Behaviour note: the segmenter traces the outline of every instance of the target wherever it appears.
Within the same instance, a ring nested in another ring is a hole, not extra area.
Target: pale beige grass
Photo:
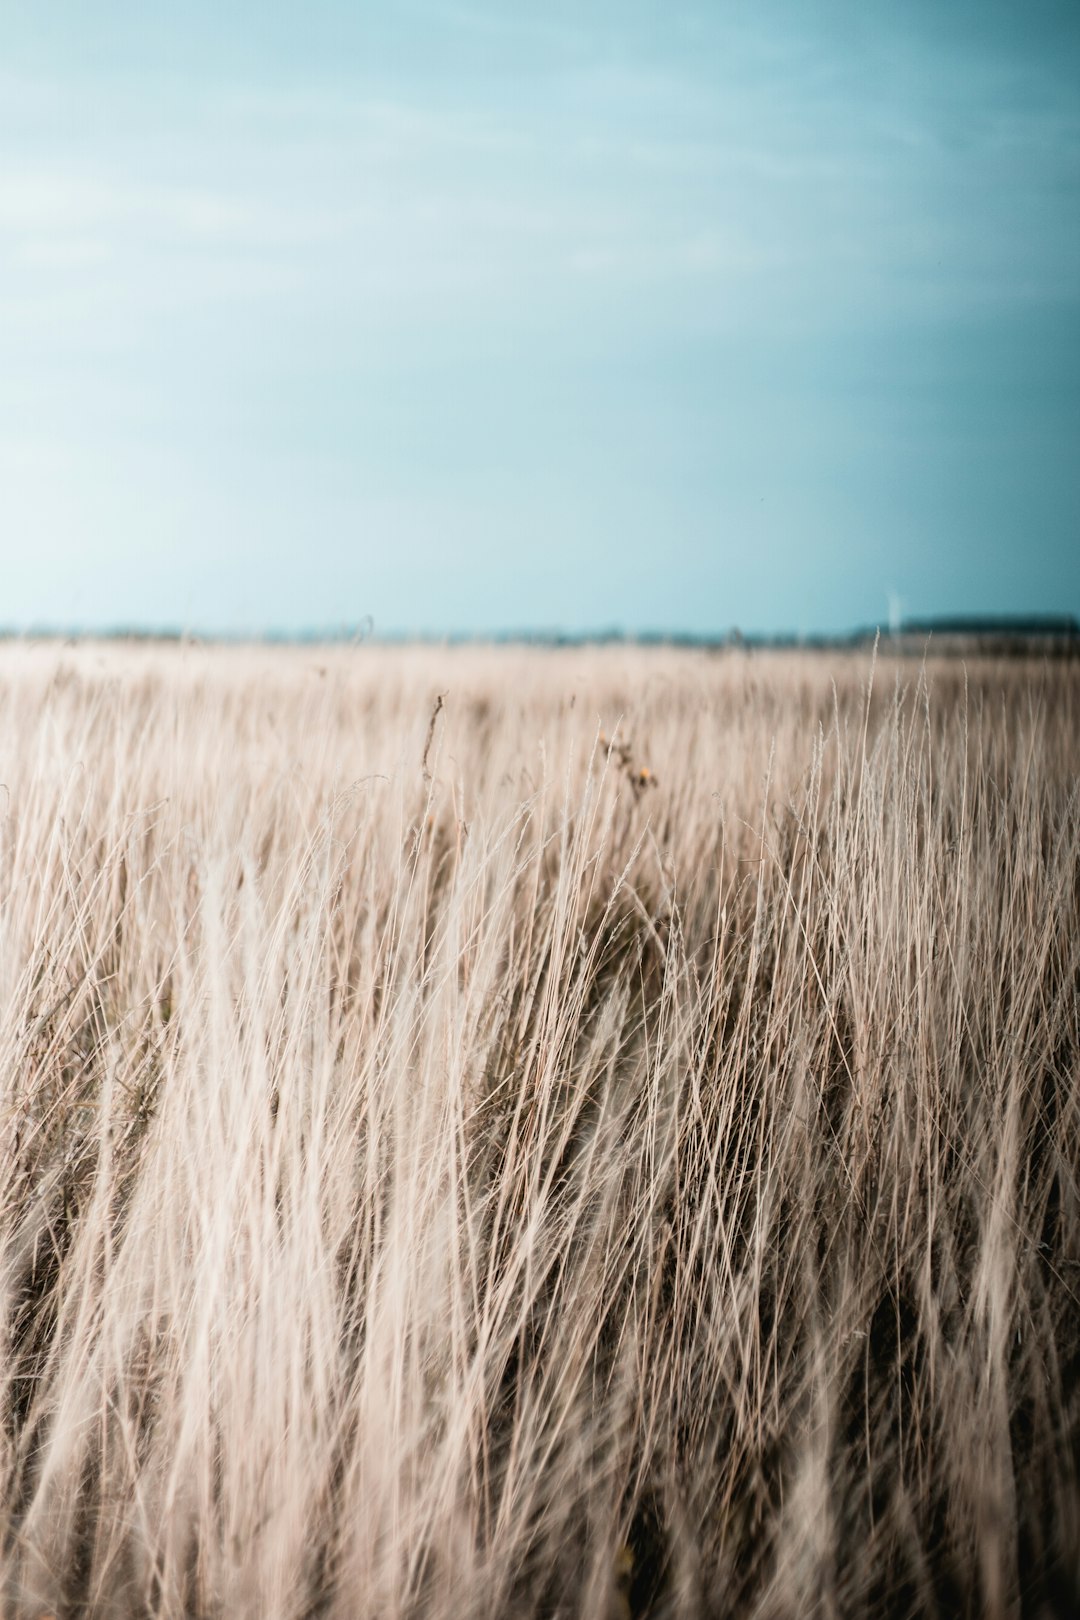
[[[1080,671],[1076,665],[892,665],[867,658],[597,651],[8,646],[0,647],[0,1518],[4,1613],[239,1617],[678,1614],[1065,1613],[1078,1594],[1080,1018]]]

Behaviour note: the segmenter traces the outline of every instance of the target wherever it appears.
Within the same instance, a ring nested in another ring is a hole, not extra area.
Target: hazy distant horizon
[[[102,626],[36,624],[22,627],[0,625],[0,641],[118,641],[242,645],[328,646],[473,645],[511,646],[684,645],[692,647],[784,646],[857,647],[879,640],[884,647],[894,643],[970,636],[974,640],[1015,639],[1019,641],[1080,644],[1080,617],[1067,614],[964,615],[958,614],[881,623],[875,622],[806,633],[783,628],[759,629],[732,626],[699,633],[646,627],[596,626],[570,632],[551,626],[520,626],[480,632],[468,629],[379,628],[369,623],[284,628],[271,626],[258,631],[224,628],[213,630],[196,626],[115,624]]]

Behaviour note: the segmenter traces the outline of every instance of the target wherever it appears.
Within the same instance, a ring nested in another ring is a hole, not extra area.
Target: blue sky
[[[250,630],[328,628],[371,618],[377,631],[488,631],[522,627],[818,631],[886,620],[891,595],[909,613],[1080,611],[1080,5],[723,3],[674,0],[252,4],[0,3],[0,623]]]

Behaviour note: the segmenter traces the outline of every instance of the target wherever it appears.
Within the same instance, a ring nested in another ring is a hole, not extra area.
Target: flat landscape
[[[1080,663],[647,648],[220,647],[11,642],[0,646],[0,1606],[8,1616],[317,1617],[1067,1615],[1080,1595]]]

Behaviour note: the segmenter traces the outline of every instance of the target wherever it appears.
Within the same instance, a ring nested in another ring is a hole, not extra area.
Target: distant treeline
[[[0,639],[49,640],[96,640],[141,642],[314,645],[356,644],[505,645],[552,647],[620,645],[679,647],[718,651],[726,649],[845,650],[879,644],[893,653],[980,653],[998,655],[1080,655],[1080,621],[1073,615],[949,616],[905,619],[896,627],[864,626],[842,633],[746,632],[734,627],[724,632],[701,633],[654,630],[628,631],[616,626],[570,632],[553,629],[514,629],[496,633],[401,631],[377,631],[369,621],[299,631],[271,630],[263,633],[186,631],[175,627],[148,628],[120,625],[103,630],[78,627],[33,626],[23,630],[0,626]]]

